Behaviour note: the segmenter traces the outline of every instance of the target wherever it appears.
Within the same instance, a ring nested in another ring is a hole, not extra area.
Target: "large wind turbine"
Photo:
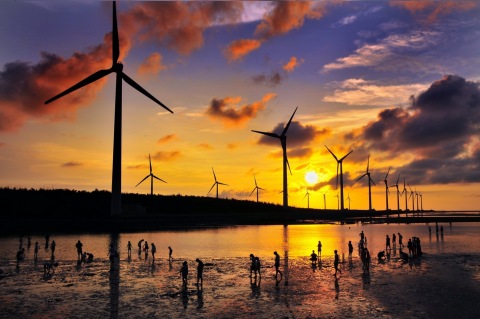
[[[248,196],[250,196],[256,191],[257,202],[259,202],[259,190],[266,190],[262,188],[257,185],[257,183],[255,175],[254,174],[255,187],[252,191],[250,195]]]
[[[216,197],[218,200],[218,185],[223,185],[227,186],[229,185],[218,181],[217,181],[215,173],[213,168],[212,166],[212,170],[214,177],[214,183],[211,188],[207,194],[208,197],[208,195],[215,186],[216,186]]]
[[[298,108],[298,106],[293,113],[290,119],[284,128],[281,134],[279,135],[275,133],[252,130],[253,132],[269,136],[280,140],[283,153],[283,205],[285,208],[288,207],[288,192],[287,169],[287,165],[291,175],[291,171],[290,166],[288,162],[286,145],[287,137],[287,132],[293,118]]]
[[[112,73],[116,73],[115,113],[114,120],[114,135],[113,156],[112,179],[112,188],[111,215],[121,214],[121,174],[122,120],[122,79],[135,89],[149,98],[170,112],[173,113],[170,109],[143,88],[123,72],[123,64],[118,61],[120,53],[119,40],[116,13],[116,4],[114,0],[113,5],[113,19],[112,42],[112,65],[109,69],[99,70],[76,84],[50,99],[44,103],[47,104],[56,100],[66,95],[98,80]]]
[[[337,162],[337,170],[336,183],[336,187],[338,187],[338,182],[339,176],[338,172],[340,167],[340,196],[341,210],[344,210],[344,203],[343,184],[343,160],[349,155],[353,152],[353,150],[348,153],[344,156],[342,158],[338,159],[334,153],[325,145],[325,146]]]
[[[368,177],[368,185],[369,203],[369,210],[372,210],[372,206],[371,189],[371,184],[372,182],[374,186],[376,186],[374,182],[371,178],[369,170],[369,155],[367,161],[367,166],[366,173],[359,177],[356,181],[357,182],[361,179],[366,176]]]
[[[386,211],[390,210],[389,209],[389,203],[388,198],[389,192],[389,188],[387,180],[391,167],[390,166],[385,177],[383,181],[384,181],[386,189]]]
[[[405,210],[407,213],[408,209],[408,191],[406,187],[405,177],[404,180],[404,187],[401,194],[405,194]]]
[[[400,212],[400,203],[399,196],[400,198],[399,183],[398,185],[399,181],[400,174],[399,174],[397,179],[396,184],[389,186],[392,187],[396,187],[397,199],[397,211]]]
[[[139,185],[149,177],[151,178],[151,195],[153,195],[153,180],[154,178],[165,183],[167,183],[167,182],[159,178],[152,173],[152,166],[150,154],[149,155],[150,173],[135,186],[136,188]]]

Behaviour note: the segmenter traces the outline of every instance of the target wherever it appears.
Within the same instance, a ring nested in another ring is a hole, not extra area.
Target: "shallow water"
[[[27,250],[26,259],[16,266],[15,255],[19,245],[19,237],[0,237],[0,318],[236,318],[337,318],[341,317],[416,318],[446,317],[450,314],[459,318],[477,318],[480,314],[476,309],[480,300],[480,225],[476,223],[444,225],[444,233],[437,236],[433,224],[431,237],[425,224],[397,225],[311,225],[275,226],[254,226],[186,231],[169,231],[112,235],[106,234],[54,235],[50,238],[58,243],[54,259],[60,264],[52,276],[43,276],[43,260],[50,260],[50,251],[44,248],[45,241],[42,235],[32,235],[32,243],[38,241],[41,245],[38,262],[32,261],[33,245]],[[373,260],[369,277],[363,274],[357,251],[350,260],[345,252],[342,274],[337,277],[333,276],[333,249],[346,252],[349,239],[356,246],[362,229],[365,233],[372,256],[385,247],[385,234],[402,233],[405,242],[412,236],[420,237],[426,255],[410,263],[404,263],[399,259],[398,250],[393,251],[388,261],[380,262]],[[142,238],[157,245],[157,260],[137,254],[137,241]],[[262,261],[262,277],[254,282],[249,275],[249,253],[259,256]],[[75,244],[79,239],[84,245],[84,250],[95,254],[94,263],[77,265]],[[199,258],[206,262],[203,291],[195,286],[196,267],[195,258]],[[111,241],[119,245],[120,262],[111,271],[107,253]],[[273,250],[278,251],[282,257],[283,278],[277,285],[274,275]],[[319,239],[323,245],[321,263],[313,269],[307,257],[316,246]],[[190,266],[189,283],[186,289],[182,288],[179,269],[184,259]],[[132,257],[128,258],[126,246],[129,239],[133,246]],[[168,246],[172,246],[174,262],[168,263]],[[27,241],[25,235],[23,242],[26,248]]]

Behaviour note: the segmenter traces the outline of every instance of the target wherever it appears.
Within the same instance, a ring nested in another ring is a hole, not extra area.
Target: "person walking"
[[[153,260],[155,260],[156,247],[154,243],[152,243],[151,246],[151,252]]]
[[[131,256],[131,253],[132,245],[130,241],[128,241],[127,246],[128,256]]]
[[[173,260],[172,254],[173,252],[172,248],[169,246],[168,245],[169,253],[169,262],[172,262]]]
[[[181,277],[182,279],[182,283],[185,288],[187,285],[188,269],[188,265],[187,261],[184,261],[180,270]]]
[[[341,271],[338,267],[340,260],[339,261],[339,256],[337,252],[337,250],[334,250],[334,262],[335,274],[334,274],[336,277],[338,271],[339,272],[341,273]]]
[[[83,245],[79,239],[75,246],[77,250],[78,259],[81,260],[83,252]]]
[[[348,246],[349,257],[352,257],[353,250],[353,246],[351,242],[352,241],[349,241]]]
[[[199,284],[200,282],[200,286],[202,290],[203,288],[203,274],[204,264],[201,260],[197,258],[196,260],[197,264],[197,282],[196,284],[198,288]]]
[[[280,264],[280,255],[276,252],[278,251],[274,251],[275,259],[274,265],[275,267],[275,275],[276,279],[279,273],[282,279],[283,276],[283,273],[279,270]]]

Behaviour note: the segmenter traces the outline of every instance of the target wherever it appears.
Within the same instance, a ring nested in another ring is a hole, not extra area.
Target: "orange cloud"
[[[213,146],[209,145],[211,144],[206,143],[202,143],[197,146],[199,147],[206,150],[210,150],[214,149]]]
[[[214,98],[211,103],[206,112],[212,119],[217,119],[223,122],[224,126],[236,126],[244,124],[251,119],[256,117],[258,113],[266,107],[266,103],[276,96],[276,94],[270,93],[264,96],[261,101],[256,102],[238,107],[234,106],[241,102],[241,97],[227,97],[223,99],[218,99]]]
[[[121,19],[122,27],[127,29],[130,34],[137,34],[141,40],[149,40],[153,39],[182,54],[189,54],[193,51],[202,47],[204,42],[203,34],[205,29],[217,23],[222,23],[239,21],[243,10],[243,5],[241,1],[227,1],[193,2],[156,1],[154,2],[136,3],[130,10],[121,15]]]
[[[0,74],[0,131],[14,131],[18,129],[30,118],[43,118],[51,121],[74,120],[76,116],[76,109],[88,105],[105,84],[107,77],[90,84],[45,106],[43,102],[82,80],[100,69],[108,69],[111,65],[111,34],[104,36],[104,42],[85,53],[76,52],[70,58],[66,59],[51,53],[43,52],[41,61],[35,65],[25,62],[17,61],[6,64]],[[126,55],[130,48],[130,42],[124,37],[120,37],[122,56]]]
[[[168,67],[163,64],[162,60],[162,56],[158,53],[153,53],[139,66],[138,73],[141,74],[148,74],[155,75],[159,73],[159,72],[168,68]]]
[[[415,14],[419,13],[426,14],[426,22],[432,23],[438,20],[439,16],[446,15],[451,13],[455,11],[466,11],[475,8],[477,4],[473,1],[436,1],[427,0],[423,1],[391,1],[391,5],[395,6],[402,7]]]
[[[160,138],[157,142],[159,144],[164,144],[172,141],[173,140],[177,139],[178,138],[176,134],[170,134],[165,136],[164,136]]]
[[[160,151],[152,155],[152,159],[154,159],[160,161],[169,161],[174,160],[181,157],[182,155],[180,151]]]
[[[233,61],[238,60],[244,57],[244,56],[257,49],[261,46],[261,41],[253,39],[240,39],[235,41],[234,41],[225,49],[224,53],[228,60]]]
[[[294,69],[298,67],[298,66],[304,62],[304,60],[302,59],[299,60],[295,57],[291,57],[289,61],[284,65],[282,67],[285,71],[290,72],[294,71]]]

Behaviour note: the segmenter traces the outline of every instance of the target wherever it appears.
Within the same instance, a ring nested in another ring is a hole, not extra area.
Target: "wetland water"
[[[23,234],[23,245],[26,249],[26,257],[17,267],[15,258],[21,236],[0,238],[0,318],[263,318],[311,318],[368,317],[391,318],[440,318],[452,316],[459,318],[479,318],[480,286],[480,223],[455,223],[451,225],[443,223],[443,234],[436,233],[435,224],[431,224],[431,235],[426,224],[377,224],[325,225],[255,226],[139,233],[105,234],[51,234],[50,241],[56,241],[55,261],[60,264],[52,276],[43,276],[43,262],[51,259],[50,250],[45,249],[44,234],[31,234],[32,247],[27,248],[27,234]],[[399,257],[398,243],[389,260],[380,263],[375,257],[378,252],[385,249],[385,236],[401,232],[404,245],[413,236],[420,238],[425,256],[404,264]],[[367,238],[367,246],[372,256],[370,276],[364,276],[357,250],[359,234],[362,230]],[[262,278],[253,283],[249,275],[249,253],[259,256],[262,263]],[[157,246],[156,260],[138,253],[137,244],[140,238]],[[83,244],[83,251],[94,253],[93,263],[78,265],[75,244],[79,239]],[[196,257],[205,262],[203,291],[196,288]],[[281,269],[286,274],[278,286],[274,277],[274,250],[281,255]],[[112,242],[117,246],[120,256],[118,266],[111,271],[108,250]],[[312,251],[317,249],[318,240],[322,241],[322,252],[319,266],[312,268],[308,259]],[[183,261],[187,261],[190,269],[188,286],[183,290],[179,270]],[[342,274],[333,277],[333,252],[336,248],[340,253]],[[40,245],[38,263],[33,262],[33,246],[37,240]],[[355,248],[352,259],[348,258],[347,242],[351,240]],[[173,248],[173,262],[168,263],[168,245]],[[127,243],[130,239],[132,246],[131,259],[127,253]]]

